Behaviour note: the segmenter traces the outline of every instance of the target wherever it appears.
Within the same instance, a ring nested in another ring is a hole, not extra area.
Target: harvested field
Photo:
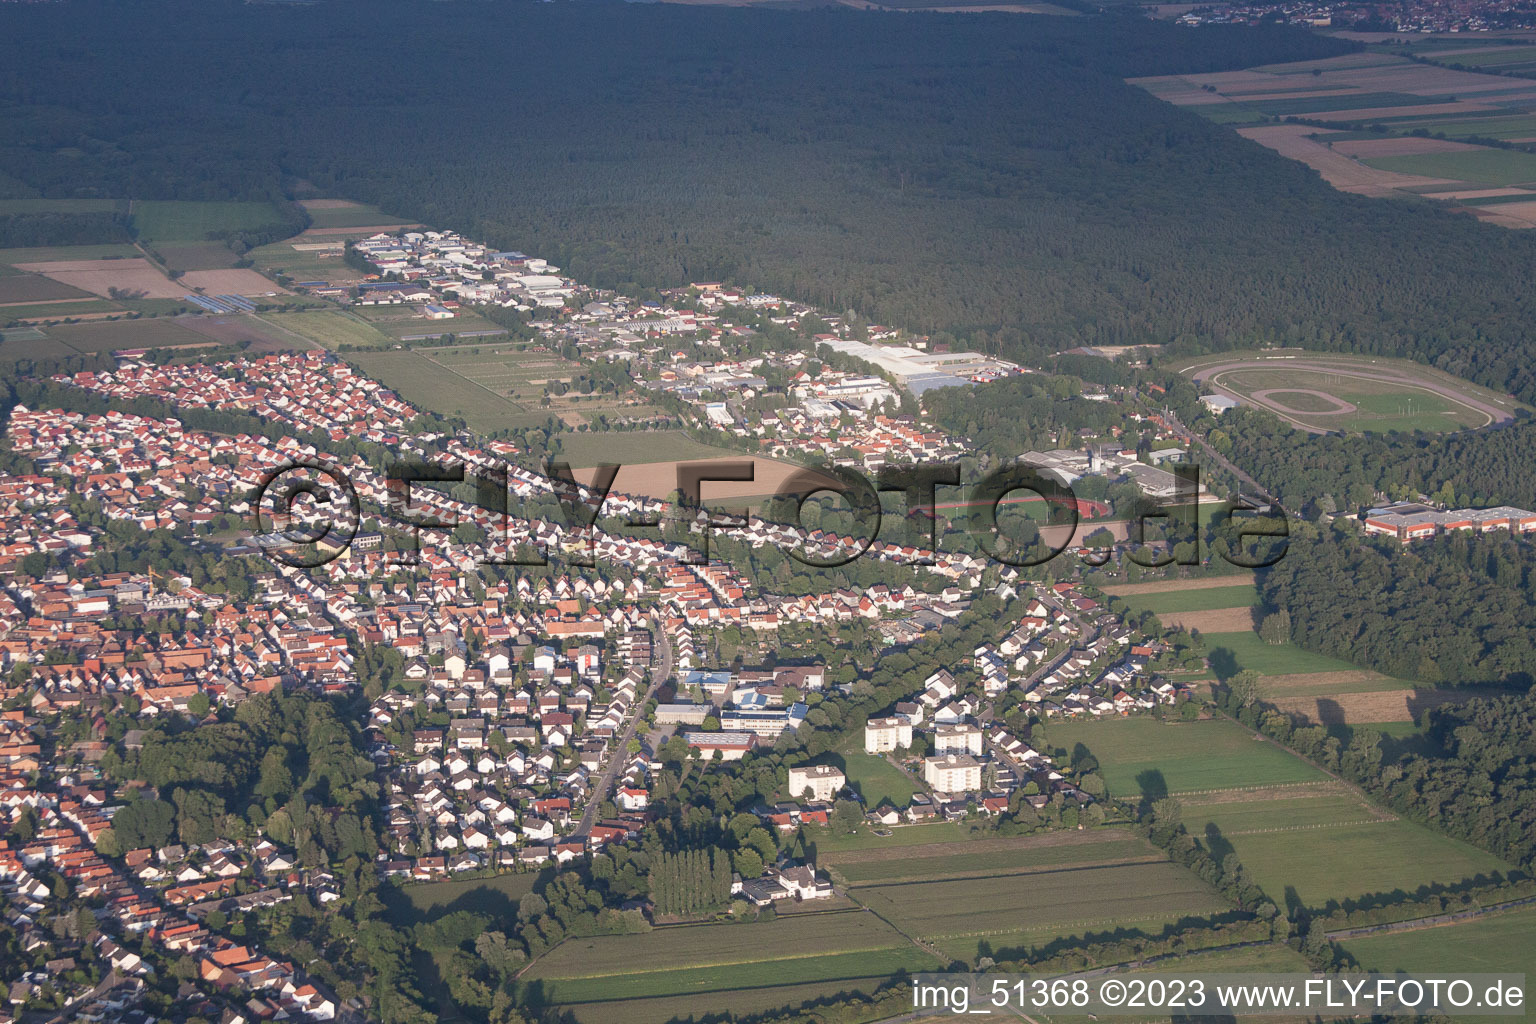
[[[1312,138],[1320,130],[1306,125],[1284,124],[1238,128],[1238,133],[1284,156],[1301,161],[1319,172],[1328,183],[1341,191],[1370,196],[1382,196],[1405,187],[1455,183],[1458,179],[1436,178],[1394,172],[1368,167]]]
[[[1160,613],[1158,617],[1165,626],[1207,633],[1225,633],[1252,629],[1255,625],[1253,608],[1240,607],[1200,611]]]
[[[621,465],[612,489],[620,493],[658,498],[665,498],[677,489],[677,468],[681,463],[690,465],[731,462],[750,462],[754,468],[754,479],[750,481],[707,481],[702,484],[701,500],[707,505],[734,499],[755,498],[776,493],[780,485],[802,469],[798,466],[765,458],[743,454],[724,457],[688,458],[671,461]],[[574,470],[576,478],[583,483],[591,482],[595,474],[595,469]],[[828,479],[828,485],[835,485],[834,481]]]
[[[1381,157],[1470,150],[1482,148],[1471,144],[1440,139],[1411,137],[1345,140],[1332,143],[1332,149],[1351,157]]]
[[[1486,222],[1509,228],[1522,229],[1536,227],[1536,199],[1531,202],[1503,204],[1495,207],[1473,207],[1469,209],[1477,218]]]
[[[1414,721],[1426,710],[1447,704],[1461,703],[1486,694],[1470,688],[1456,689],[1401,689],[1386,691],[1336,693],[1330,696],[1305,696],[1275,697],[1270,701],[1280,710],[1302,714],[1316,722],[1327,725]]]
[[[1103,588],[1104,593],[1111,596],[1129,597],[1147,594],[1155,594],[1229,587],[1253,582],[1251,576],[1243,575],[1223,575],[1209,578],[1183,579],[1175,579],[1134,584],[1123,584]]]
[[[131,259],[64,261],[14,264],[20,269],[37,272],[44,276],[93,294],[105,297],[109,295],[109,289],[115,288],[125,292],[143,292],[145,298],[181,298],[189,289],[170,280],[146,259]]]
[[[1508,196],[1529,196],[1536,201],[1536,194],[1525,189],[1509,187],[1499,188],[1452,188],[1444,191],[1438,190],[1425,194],[1437,199],[1460,199],[1464,200],[1498,198]]]
[[[182,293],[199,289],[210,295],[230,294],[246,296],[258,296],[270,293],[288,294],[285,289],[253,270],[248,269],[193,270],[182,277],[180,283],[186,286]]]
[[[1271,697],[1288,696],[1305,696],[1320,691],[1375,692],[1381,690],[1401,689],[1413,685],[1369,670],[1342,670],[1340,671],[1271,675],[1266,678],[1266,686]]]

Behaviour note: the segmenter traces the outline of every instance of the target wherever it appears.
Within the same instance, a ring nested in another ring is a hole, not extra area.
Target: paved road
[[[1278,503],[1275,496],[1250,476],[1213,448],[1202,438],[1183,425],[1170,411],[1167,416],[1167,422],[1174,430],[1187,440],[1197,445],[1205,456],[1232,474],[1246,485],[1251,492],[1272,502]]]
[[[672,673],[673,653],[670,642],[658,618],[653,618],[653,656],[650,685],[636,699],[625,727],[612,748],[606,766],[590,792],[585,809],[573,836],[583,838],[589,835],[601,804],[612,792],[620,770],[628,761],[627,745],[634,736],[641,717],[641,710]]]

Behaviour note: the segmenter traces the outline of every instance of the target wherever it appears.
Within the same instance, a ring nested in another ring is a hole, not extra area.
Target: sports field
[[[1444,431],[1484,426],[1509,420],[1521,406],[1513,398],[1482,388],[1445,373],[1404,360],[1324,356],[1293,349],[1207,357],[1181,368],[1207,391],[1229,395],[1242,403],[1265,409],[1291,425],[1315,433],[1331,432]]]

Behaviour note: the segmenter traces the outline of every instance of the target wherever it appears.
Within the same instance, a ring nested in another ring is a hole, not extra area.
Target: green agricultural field
[[[1239,632],[1215,632],[1203,634],[1211,662],[1224,677],[1239,669],[1251,669],[1263,675],[1277,675],[1345,671],[1358,671],[1358,665],[1305,650],[1289,643],[1269,644],[1251,630]]]
[[[580,1024],[633,1024],[650,1021],[685,1021],[710,1019],[721,1012],[722,998],[717,992],[690,996],[683,995],[649,999],[624,998],[607,1002],[579,1004],[566,1010]],[[780,985],[732,989],[728,1006],[736,1015],[753,1015],[781,1009],[791,1009],[820,1001],[838,1001],[850,995],[873,995],[887,980],[884,976],[819,983]],[[910,995],[904,991],[889,998],[900,1001],[890,1005],[868,1002],[856,1013],[839,1007],[837,1019],[841,1024],[859,1024],[881,1020],[910,1007]]]
[[[1344,825],[1379,820],[1385,815],[1366,803],[1356,794],[1335,783],[1327,782],[1321,784],[1274,788],[1255,794],[1253,799],[1231,792],[1182,799],[1184,822],[1193,834],[1203,835],[1211,824],[1226,837],[1281,828],[1307,828]]]
[[[189,243],[165,242],[154,244],[153,249],[162,259],[167,267],[173,270],[189,271],[233,268],[237,261],[237,257],[233,250],[218,242],[193,242]]]
[[[827,858],[842,861],[847,854],[868,850],[883,850],[943,843],[958,843],[976,840],[982,835],[966,824],[952,822],[929,822],[915,825],[899,825],[891,827],[889,836],[877,836],[869,826],[862,826],[856,833],[840,834],[822,829],[812,835],[818,859]]]
[[[115,303],[104,299],[83,299],[55,302],[23,303],[0,306],[0,322],[35,320],[59,317],[83,316],[120,311],[122,307]]]
[[[473,431],[488,433],[542,422],[543,417],[533,416],[507,399],[473,383],[415,351],[394,350],[386,351],[349,353],[347,358],[370,376],[380,381],[416,407],[447,417],[462,417]]]
[[[1173,591],[1167,593],[1134,595],[1122,599],[1136,611],[1150,611],[1156,614],[1201,611],[1249,607],[1259,603],[1256,587],[1252,582],[1228,587]]]
[[[403,218],[385,213],[374,206],[360,203],[349,202],[344,206],[333,206],[321,207],[305,204],[313,228],[323,229],[359,227],[370,227],[403,222]]]
[[[1439,62],[1456,64],[1485,69],[1536,62],[1536,46],[1501,46],[1450,55],[1440,55],[1430,58]]]
[[[429,320],[421,316],[410,315],[396,319],[375,321],[375,326],[383,333],[396,340],[451,334],[490,332],[505,334],[506,328],[471,312],[461,312],[452,319],[439,321]],[[486,343],[494,342],[497,338],[487,337]]]
[[[943,965],[934,957],[909,944],[894,948],[854,952],[829,952],[801,958],[654,971],[637,974],[625,973],[589,978],[544,980],[543,993],[546,1000],[565,1005],[614,1000],[618,998],[650,998],[707,992],[733,993],[738,990],[782,985],[789,978],[798,983],[845,982],[874,977],[889,977],[899,972],[933,970]]]
[[[1455,924],[1404,932],[1387,932],[1343,940],[1341,946],[1367,970],[1386,972],[1405,971],[1421,975],[1431,972],[1497,973],[1525,973],[1528,979],[1536,978],[1536,944],[1531,939],[1536,933],[1536,906],[1482,916]]]
[[[1448,178],[1483,184],[1500,186],[1536,182],[1536,155],[1511,150],[1487,149],[1387,157],[1370,158],[1363,161],[1369,166],[1388,171]]]
[[[1050,722],[1044,730],[1049,747],[1073,751],[1081,743],[1099,760],[1100,771],[1113,795],[1123,798],[1209,790],[1309,782],[1326,778],[1323,773],[1300,758],[1267,741],[1255,740],[1253,732],[1224,719],[1167,725],[1149,716],[1111,719]]]
[[[126,243],[0,249],[0,263],[9,265],[48,262],[77,261],[137,257],[141,255],[133,245]]]
[[[858,910],[784,915],[770,921],[739,924],[712,924],[662,927],[643,934],[570,939],[540,959],[524,978],[548,986],[557,1001],[601,1001],[636,996],[663,996],[744,987],[856,978],[939,966],[936,959],[921,952],[904,935],[878,917]]]
[[[319,238],[301,236],[259,247],[250,251],[247,256],[258,270],[266,274],[285,273],[294,281],[357,282],[364,277],[359,271],[345,264],[339,236]],[[337,241],[337,247],[329,250],[321,249],[297,250],[292,246],[314,244],[324,241]]]
[[[1043,837],[992,838],[975,840],[958,847],[952,844],[865,851],[861,853],[826,858],[852,886],[1047,872],[1080,867],[1163,862],[1164,856],[1137,836],[1118,830],[1098,830],[1084,833],[1062,833]],[[1088,841],[1059,842],[1061,837]]]
[[[1536,137],[1536,115],[1528,114],[1502,116],[1466,116],[1455,118],[1431,118],[1417,119],[1393,126],[1395,131],[1406,132],[1421,128],[1431,134],[1443,134],[1453,139],[1472,136],[1505,139]]]
[[[1259,886],[1275,901],[1294,898],[1307,907],[1321,907],[1331,900],[1341,900],[1375,893],[1410,892],[1431,883],[1454,884],[1472,876],[1511,872],[1513,867],[1492,855],[1403,819],[1362,824],[1223,835]],[[1276,814],[1277,825],[1285,821]]]
[[[564,433],[557,435],[560,456],[569,460],[573,468],[587,468],[603,462],[616,462],[622,465],[675,461],[700,460],[725,457],[742,457],[741,453],[695,442],[680,430]]]
[[[66,343],[80,352],[102,352],[128,348],[151,348],[203,344],[208,343],[208,338],[171,319],[160,318],[73,324],[51,324],[45,329],[50,336]]]
[[[1232,909],[1225,901],[1190,872],[1165,860],[1127,865],[1087,866],[1040,873],[1000,875],[982,879],[958,879],[862,886],[854,890],[856,898],[909,933],[934,943],[944,954],[971,960],[982,954],[986,946],[995,951],[1037,945],[1064,938],[1125,929],[1156,933],[1184,917],[1224,912]]]
[[[1388,92],[1376,93],[1359,93],[1322,97],[1299,97],[1254,102],[1249,105],[1266,115],[1302,115],[1314,113],[1428,105],[1448,102],[1448,97],[1419,96],[1414,94]]]
[[[64,358],[81,354],[74,349],[57,340],[39,333],[25,334],[17,329],[0,331],[0,361],[6,361],[22,359],[45,359]]]
[[[12,275],[0,276],[0,304],[45,302],[64,299],[93,298],[90,293],[71,285],[36,274],[17,273]]]
[[[321,311],[272,314],[263,314],[263,318],[282,329],[300,335],[329,349],[335,350],[344,345],[388,348],[394,342],[371,325],[341,311],[323,310]]]
[[[183,241],[206,240],[215,232],[255,229],[282,222],[285,218],[275,205],[263,202],[137,201],[132,204],[133,225],[141,238],[156,241]]]
[[[1235,102],[1234,104],[1204,104],[1188,108],[1194,112],[1217,124],[1239,126],[1263,122],[1267,116],[1258,111]]]

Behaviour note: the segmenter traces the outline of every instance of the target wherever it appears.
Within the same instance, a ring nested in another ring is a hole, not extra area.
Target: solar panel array
[[[209,312],[218,313],[247,313],[254,312],[257,306],[248,299],[238,295],[227,295],[207,296],[188,293],[184,296],[185,300],[190,302]]]

